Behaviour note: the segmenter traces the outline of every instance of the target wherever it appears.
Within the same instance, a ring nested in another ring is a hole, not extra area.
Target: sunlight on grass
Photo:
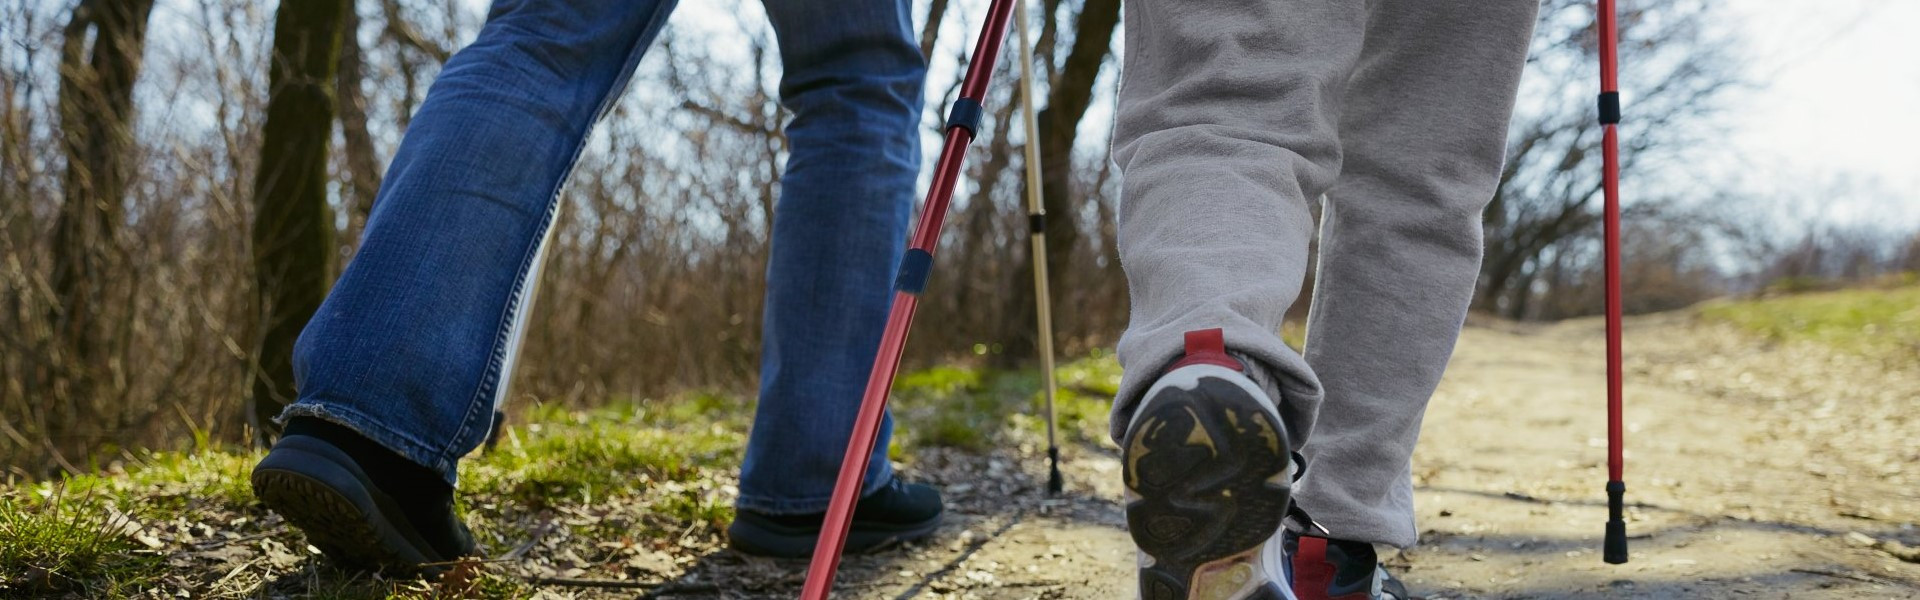
[[[424,598],[445,596],[448,590],[415,578],[379,578],[337,570],[305,550],[304,536],[280,523],[252,495],[248,475],[262,453],[201,446],[197,451],[137,453],[95,475],[72,476],[60,482],[0,487],[0,596],[142,597],[189,587],[200,597]],[[561,531],[544,533],[553,544],[574,544],[574,540],[724,540],[723,528],[734,518],[735,477],[752,419],[752,398],[694,391],[660,400],[624,401],[586,412],[547,404],[521,408],[500,446],[462,461],[458,508],[482,541],[482,551],[494,556],[535,537],[535,530],[559,522]],[[894,400],[901,431],[891,449],[896,459],[910,459],[913,447],[938,446],[983,450],[1030,444],[1045,432],[1039,372],[948,366],[902,374]],[[1060,366],[1058,406],[1065,441],[1103,441],[1108,398],[1120,379],[1113,357],[1098,353]],[[531,590],[519,575],[490,567],[462,583],[476,586],[480,597],[523,597]]]
[[[897,460],[907,457],[914,446],[932,446],[981,451],[1007,442],[1010,432],[1030,436],[1044,435],[1046,423],[1043,383],[1038,370],[1000,371],[974,367],[942,366],[903,374],[897,381],[892,405],[896,419],[896,436],[888,454]],[[1107,414],[1120,380],[1120,368],[1109,352],[1097,352],[1057,367],[1055,408],[1064,442],[1104,443]]]
[[[1865,288],[1791,295],[1755,300],[1715,304],[1701,308],[1701,314],[1708,319],[1730,323],[1779,341],[1809,341],[1827,344],[1840,349],[1902,362],[1920,362],[1920,285],[1910,284],[1886,289]]]
[[[31,489],[0,492],[0,595],[33,597],[38,594],[81,593],[87,597],[116,597],[140,588],[154,575],[160,563],[158,555],[134,552],[142,547],[125,530],[128,521],[98,489],[81,489],[60,485],[40,485]]]
[[[181,503],[203,500],[214,500],[233,510],[255,504],[249,478],[253,465],[264,455],[258,452],[237,453],[204,451],[192,453],[157,453],[145,458],[141,464],[131,469],[126,480],[133,488],[144,488],[157,491],[143,495],[146,499],[155,500],[169,499]]]
[[[497,495],[518,503],[542,505],[629,491],[656,481],[683,481],[694,475],[699,469],[729,467],[738,463],[745,435],[718,426],[703,430],[686,427],[674,430],[653,429],[589,418],[585,424],[567,422],[530,424],[524,428],[526,440],[517,444],[503,444],[498,450],[463,465],[462,486],[464,492]]]

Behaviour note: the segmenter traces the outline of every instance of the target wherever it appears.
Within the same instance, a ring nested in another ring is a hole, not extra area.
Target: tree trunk
[[[949,3],[948,0],[932,0],[929,6],[928,12],[921,35],[921,48],[923,56],[930,61],[938,39],[941,25]]]
[[[255,274],[254,316],[257,343],[248,418],[258,434],[271,437],[278,429],[268,420],[296,396],[290,361],[294,342],[326,294],[332,251],[333,221],[326,203],[327,153],[335,110],[333,93],[349,0],[312,0],[282,3],[277,15],[261,161],[254,183],[255,218],[252,235]]]
[[[51,317],[55,339],[53,367],[47,375],[52,393],[47,422],[51,436],[61,446],[80,447],[64,430],[93,421],[94,411],[105,410],[95,384],[110,377],[111,344],[100,308],[109,281],[108,262],[114,258],[115,232],[121,221],[129,174],[129,155],[134,145],[132,89],[139,72],[152,0],[86,0],[76,6],[65,29],[60,63],[58,100],[62,147],[67,163],[63,197],[54,232],[51,282],[54,298]]]
[[[1076,35],[1071,51],[1050,91],[1047,105],[1037,116],[1041,150],[1043,204],[1048,216],[1046,226],[1049,268],[1052,273],[1066,273],[1066,262],[1078,239],[1077,208],[1072,187],[1073,151],[1076,145],[1078,126],[1090,106],[1093,96],[1092,90],[1111,47],[1112,38],[1120,16],[1121,0],[1086,0],[1075,24]]]
[[[382,171],[368,123],[368,101],[363,89],[365,61],[359,41],[360,17],[350,1],[342,22],[341,45],[336,83],[346,171],[348,199],[351,212],[347,232],[350,238],[356,240],[370,214],[382,177]]]
[[[1075,36],[1072,48],[1049,88],[1046,106],[1037,114],[1038,140],[1042,175],[1041,196],[1045,213],[1046,257],[1050,279],[1056,281],[1070,269],[1068,265],[1081,234],[1076,216],[1079,208],[1073,188],[1073,151],[1077,141],[1077,128],[1093,100],[1093,88],[1110,49],[1113,35],[1119,20],[1121,4],[1119,0],[1086,0],[1075,22]],[[1033,273],[1028,243],[1017,244],[1024,259],[1014,271],[1008,289],[1013,290],[1009,315],[1017,315],[1015,322],[1030,330],[1037,318],[1033,298]],[[1035,351],[1035,341],[1030,334],[1010,337],[1004,352],[1010,356],[1029,356]],[[1056,291],[1052,296],[1058,300],[1063,295]]]

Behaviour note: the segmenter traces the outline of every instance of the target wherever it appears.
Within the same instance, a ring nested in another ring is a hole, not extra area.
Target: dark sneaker
[[[1272,399],[1244,373],[1246,366],[1225,352],[1221,329],[1188,332],[1185,355],[1145,393],[1123,440],[1128,528],[1140,551],[1139,592],[1143,600],[1205,599],[1210,600],[1291,600],[1280,527],[1290,508],[1292,457],[1289,441]]]
[[[1294,591],[1300,600],[1412,600],[1405,586],[1379,565],[1377,555],[1372,544],[1296,534],[1289,531],[1285,542],[1294,576]]]
[[[306,534],[308,542],[337,563],[350,568],[433,575],[443,570],[448,562],[473,554],[476,547],[469,531],[453,512],[450,487],[435,474],[422,494],[417,483],[402,491],[392,484],[382,487],[369,472],[390,473],[398,469],[426,470],[414,464],[373,466],[366,453],[387,451],[365,447],[373,444],[335,424],[310,425],[303,428],[291,427],[252,472],[251,483],[255,494],[264,504]],[[322,429],[325,437],[302,433]],[[406,461],[389,452],[392,461]],[[435,484],[445,491],[436,494]]]
[[[853,518],[844,549],[845,553],[865,553],[897,543],[926,537],[938,528],[944,511],[941,496],[934,488],[921,484],[907,484],[895,478],[887,485],[861,499],[855,506]],[[728,530],[731,547],[746,554],[782,558],[799,558],[811,556],[825,518],[825,512],[800,515],[774,515],[741,509]]]

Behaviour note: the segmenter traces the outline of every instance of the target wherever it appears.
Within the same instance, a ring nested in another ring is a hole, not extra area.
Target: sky
[[[1734,92],[1728,102],[1732,118],[1723,160],[1701,168],[1733,171],[1713,180],[1739,182],[1745,195],[1803,204],[1780,211],[1789,218],[1813,215],[1843,223],[1865,223],[1905,230],[1920,228],[1920,36],[1912,32],[1920,22],[1920,0],[1743,0],[1722,3],[1726,24],[1745,42],[1737,53],[1744,58],[1751,89]],[[764,27],[764,16],[755,0],[711,0],[683,3],[672,19],[673,27],[714,41],[715,54],[742,53],[742,19],[752,21],[749,27]],[[972,30],[988,1],[955,0],[952,10],[965,17],[946,19],[940,51],[949,54],[978,35]],[[1082,124],[1084,138],[1103,139],[1112,114],[1105,102],[1098,102]],[[937,61],[927,87],[936,93],[959,73]],[[484,10],[485,0],[464,0],[476,14]],[[1809,208],[1798,198],[1822,198],[1818,208]],[[937,138],[928,136],[927,153],[937,152]],[[1113,85],[1109,72],[1100,87],[1109,93]]]
[[[1822,199],[1820,208],[1784,207],[1777,211],[1788,220],[1814,215],[1842,224],[1865,224],[1906,231],[1920,229],[1920,36],[1912,33],[1920,21],[1920,0],[1749,0],[1722,4],[1727,23],[1744,45],[1735,54],[1743,59],[1750,88],[1732,94],[1727,104],[1731,118],[1723,168],[1735,171],[1715,180],[1739,182],[1747,195],[1764,196],[1768,202],[1797,202],[1810,197]],[[1105,102],[1097,103],[1082,126],[1085,137],[1102,140],[1112,112]],[[978,35],[949,20],[943,32],[943,47]],[[955,6],[977,16],[986,0],[959,0]],[[950,70],[936,69],[929,85],[958,75]]]
[[[1746,40],[1749,75],[1759,87],[1734,99],[1735,128],[1729,147],[1747,160],[1755,180],[1806,190],[1805,179],[1843,176],[1871,188],[1856,198],[1843,198],[1831,205],[1829,216],[1844,222],[1873,223],[1904,229],[1920,228],[1920,37],[1912,33],[1920,21],[1920,0],[1752,0],[1725,4]]]

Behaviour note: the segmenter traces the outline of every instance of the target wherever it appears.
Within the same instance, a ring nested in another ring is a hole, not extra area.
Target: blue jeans
[[[483,441],[517,353],[531,294],[562,187],[594,124],[614,102],[675,4],[674,0],[496,1],[477,40],[450,59],[411,123],[381,187],[361,248],[299,340],[293,357],[301,397],[283,413],[341,423],[455,482],[457,461]],[[766,0],[785,68],[780,99],[794,115],[786,130],[792,147],[775,215],[766,303],[759,406],[742,469],[740,508],[770,513],[805,513],[825,510],[885,320],[895,265],[901,256],[919,164],[918,130],[925,72],[906,0]],[[887,420],[867,477],[868,492],[886,484],[892,476],[885,454],[891,419]]]

